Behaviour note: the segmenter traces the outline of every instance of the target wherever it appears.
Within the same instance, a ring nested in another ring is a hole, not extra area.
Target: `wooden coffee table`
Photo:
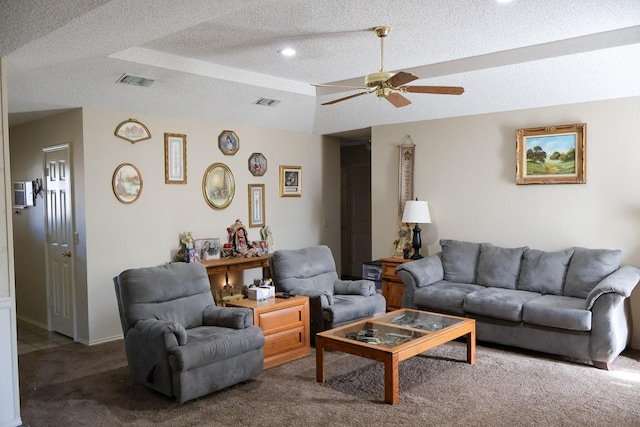
[[[475,320],[410,309],[401,309],[395,311],[318,333],[315,339],[317,382],[325,382],[324,361],[324,349],[331,349],[383,362],[385,367],[385,403],[396,404],[399,399],[399,362],[407,359],[460,337],[466,336],[467,346],[467,363],[475,364],[476,333]]]

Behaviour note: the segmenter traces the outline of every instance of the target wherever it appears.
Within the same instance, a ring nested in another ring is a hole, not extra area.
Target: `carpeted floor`
[[[497,347],[477,346],[477,365],[466,364],[466,346],[459,342],[449,343],[400,364],[400,403],[392,406],[384,403],[383,364],[330,350],[325,353],[326,384],[315,382],[315,350],[309,357],[269,369],[253,380],[179,406],[171,400],[134,383],[129,378],[122,340],[90,347],[75,344],[32,352],[19,357],[21,414],[24,426],[370,426],[590,426],[640,426],[640,351],[628,350],[614,364],[614,371],[602,371],[591,366]]]

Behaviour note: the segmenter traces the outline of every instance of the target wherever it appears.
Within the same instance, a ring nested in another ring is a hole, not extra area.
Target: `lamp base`
[[[419,253],[414,253],[409,259],[414,260],[421,259],[424,257]]]

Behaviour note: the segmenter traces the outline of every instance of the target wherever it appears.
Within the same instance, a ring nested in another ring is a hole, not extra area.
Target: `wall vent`
[[[282,101],[278,100],[271,99],[265,98],[259,98],[254,104],[265,106],[272,107],[280,103]]]
[[[126,74],[123,74],[116,82],[121,83],[130,84],[130,85],[147,87],[151,85],[155,80],[143,77]]]

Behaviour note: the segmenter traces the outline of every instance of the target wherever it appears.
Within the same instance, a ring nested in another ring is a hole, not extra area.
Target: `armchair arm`
[[[615,293],[627,299],[640,280],[640,269],[629,265],[621,267],[617,270],[606,277],[595,286],[588,295],[586,301],[586,308],[591,311],[597,299],[601,296],[608,293]]]
[[[334,293],[340,295],[353,295],[370,296],[376,294],[375,283],[369,280],[342,280],[338,279],[334,284]]]
[[[253,312],[251,309],[239,307],[220,307],[213,305],[208,305],[203,312],[203,324],[209,326],[218,326],[236,329],[244,329],[253,325]]]
[[[417,288],[424,287],[444,279],[444,270],[441,257],[441,252],[427,257],[410,262],[404,263],[399,265],[396,270],[403,283],[404,287],[402,303],[402,307],[411,308],[416,308],[414,301],[414,293]]]
[[[164,321],[156,319],[145,319],[137,322],[134,326],[133,330],[138,339],[145,341],[157,342],[162,338],[165,344],[164,348],[167,349],[179,345],[185,345],[187,342],[187,336],[186,331],[182,325],[172,321]]]
[[[321,290],[313,289],[299,288],[288,291],[292,294],[297,295],[307,296],[311,299],[318,299],[322,308],[333,305],[333,295],[329,292]]]

